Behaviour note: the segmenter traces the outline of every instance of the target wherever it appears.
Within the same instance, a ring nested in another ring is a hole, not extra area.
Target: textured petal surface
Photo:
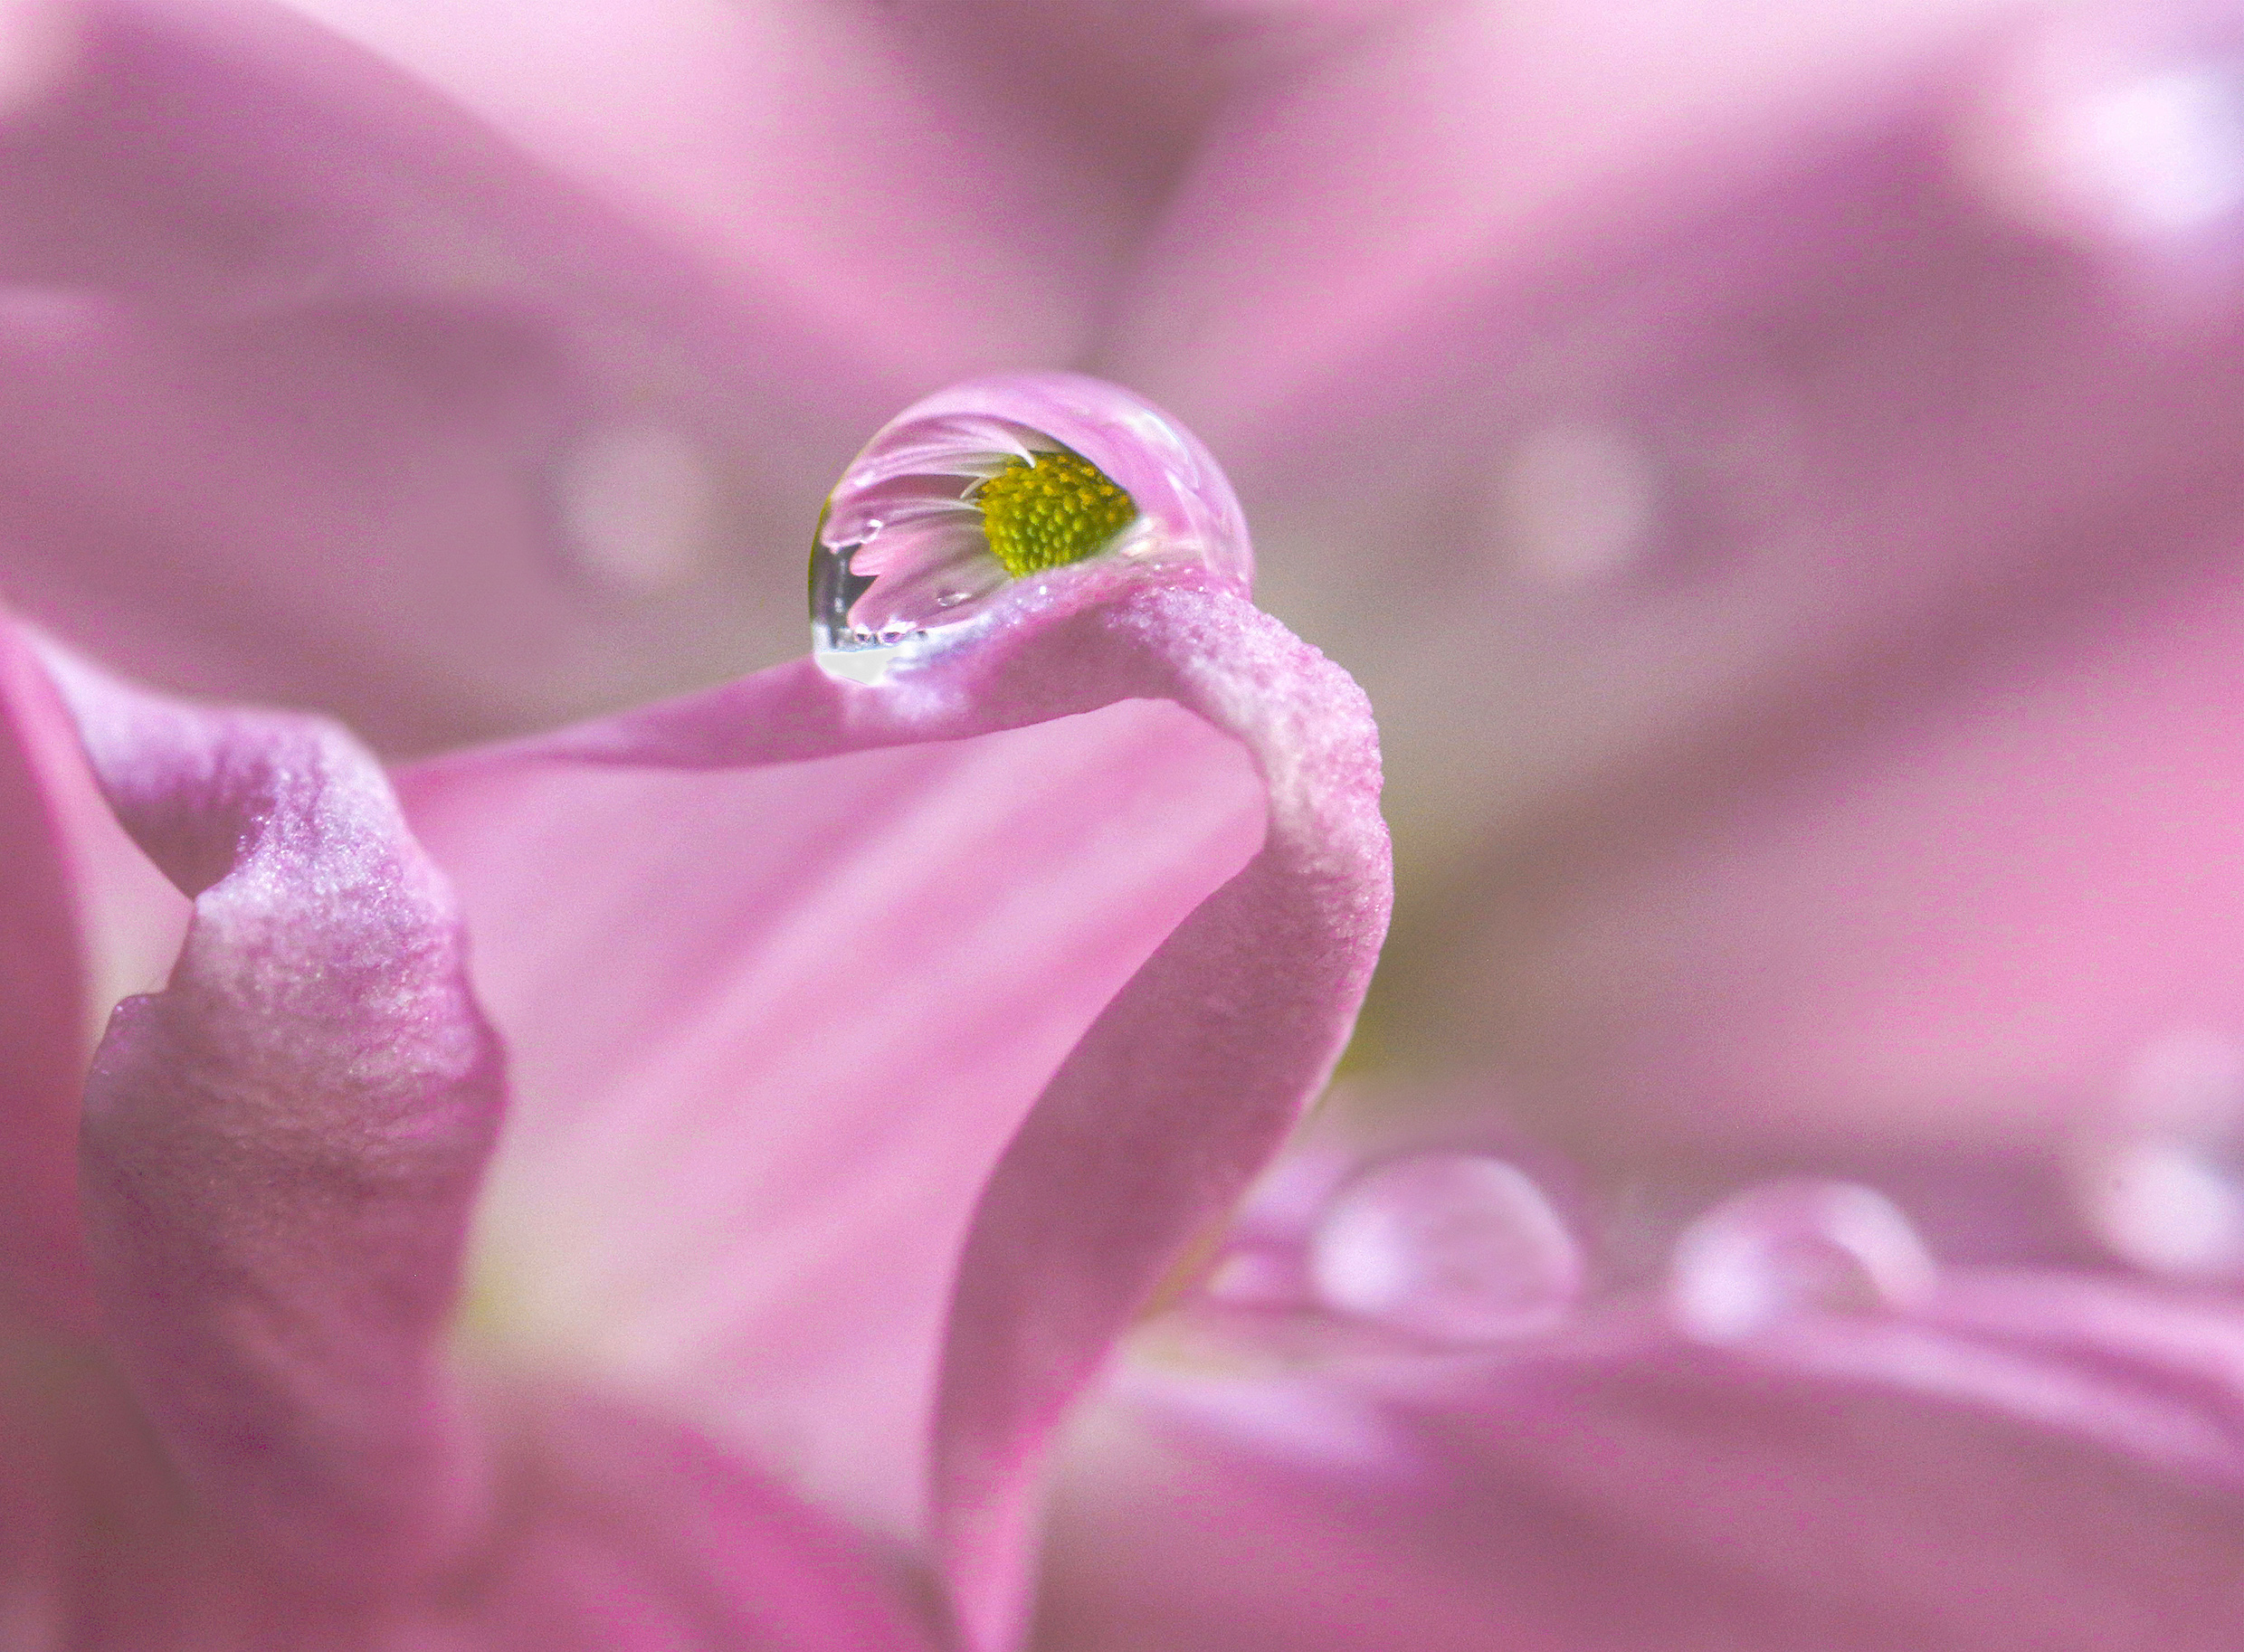
[[[287,1567],[310,1562],[338,1584],[395,1579],[445,1557],[484,1511],[440,1353],[469,1211],[498,1123],[502,1092],[497,1048],[469,992],[451,894],[404,831],[380,770],[346,735],[322,724],[284,715],[204,711],[145,696],[57,655],[52,669],[119,820],[195,907],[185,945],[164,991],[121,1003],[97,1050],[86,1093],[81,1176],[88,1246],[109,1348],[190,1494]]]
[[[85,755],[139,847],[194,897],[191,925],[166,989],[118,1008],[87,1087],[81,1173],[99,1336],[0,1320],[0,1638],[12,1647],[296,1652],[393,1646],[531,1649],[744,1645],[901,1648],[925,1645],[891,1578],[870,1565],[856,1538],[692,1429],[506,1371],[454,1376],[443,1353],[464,1225],[499,1114],[497,1048],[465,985],[460,929],[447,888],[404,832],[381,771],[344,735],[300,717],[192,708],[127,688],[55,651],[37,660],[11,628],[10,705],[73,745],[44,754],[52,774],[86,786]],[[81,821],[49,839],[82,862],[100,836]],[[68,1283],[68,1250],[35,1259],[33,1285]],[[26,888],[83,905],[85,879]],[[64,1027],[74,1076],[89,1040],[74,1021]],[[62,783],[30,794],[35,802],[72,797]]]
[[[2084,1278],[1964,1276],[1913,1318],[1810,1318],[1731,1347],[1697,1346],[1658,1328],[1614,1329],[1497,1360],[1338,1369],[1285,1376],[1190,1376],[1137,1367],[1083,1414],[1058,1503],[1037,1643],[1048,1652],[1144,1649],[1470,1648],[1876,1649],[2218,1648],[2232,1638],[2244,1540],[2244,1330],[2227,1304],[2207,1308]]]
[[[1384,921],[1388,884],[1371,726],[1353,684],[1235,596],[1087,566],[1013,596],[997,630],[873,688],[832,681],[807,663],[628,718],[407,773],[402,783],[414,826],[457,881],[478,937],[477,981],[519,1059],[519,1101],[483,1232],[479,1311],[495,1324],[682,1405],[869,1526],[937,1544],[975,1633],[1002,1635],[1043,1437],[1178,1248],[1235,1195],[1337,1055]]]

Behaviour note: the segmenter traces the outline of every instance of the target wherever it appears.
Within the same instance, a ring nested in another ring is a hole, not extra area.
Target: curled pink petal
[[[338,729],[297,716],[205,710],[152,698],[58,654],[50,663],[119,820],[195,905],[194,919],[166,988],[118,1006],[87,1084],[80,1171],[87,1244],[111,1353],[193,1496],[283,1570],[309,1563],[338,1586],[397,1577],[448,1557],[480,1517],[481,1487],[439,1358],[468,1214],[498,1123],[501,1097],[499,1052],[466,984],[461,930],[448,888],[405,833],[380,769]]]
[[[2214,1648],[2229,1644],[2244,1583],[2244,1328],[2230,1311],[2068,1277],[1972,1276],[1917,1316],[1811,1316],[1782,1333],[1717,1348],[1687,1343],[1650,1324],[1603,1330],[1499,1361],[1368,1362],[1279,1376],[1185,1374],[1136,1367],[1081,1419],[1059,1499],[1036,1643],[1047,1652],[1532,1647],[1561,1652],[1923,1647],[1934,1652]]]
[[[834,681],[808,663],[581,730],[426,766],[403,782],[415,827],[457,880],[478,935],[477,979],[513,1046],[559,1064],[520,1070],[520,1100],[490,1229],[494,1314],[749,1436],[795,1477],[876,1529],[933,1543],[973,1635],[993,1644],[1006,1634],[1041,1451],[1058,1416],[1185,1241],[1232,1201],[1336,1059],[1384,926],[1389,882],[1369,711],[1346,677],[1226,588],[1193,573],[1083,565],[1013,590],[969,645],[937,651],[874,688]],[[631,889],[677,887],[686,866],[696,894],[650,922]],[[556,1265],[530,1211],[560,1211],[579,1258]],[[630,1113],[658,1085],[670,1099],[660,1124]],[[663,1187],[662,1233],[630,1185]]]

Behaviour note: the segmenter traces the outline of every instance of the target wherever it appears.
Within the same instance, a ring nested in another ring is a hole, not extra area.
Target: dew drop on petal
[[[2171,1033],[2147,1043],[2131,1066],[2116,1126],[2095,1135],[2079,1152],[2076,1181],[2087,1221],[2116,1255],[2145,1270],[2178,1277],[2210,1279],[2244,1277],[2244,1043],[2216,1033],[2192,1030]]]
[[[1121,388],[1074,374],[1020,374],[974,380],[920,401],[882,429],[849,467],[822,511],[812,550],[810,596],[814,655],[830,674],[868,683],[883,679],[891,665],[967,634],[1017,585],[1049,595],[1053,576],[1079,565],[1196,571],[1244,593],[1251,583],[1251,555],[1241,516],[1228,482],[1203,447],[1168,416]]]
[[[1671,1258],[1668,1290],[1669,1311],[1688,1335],[1708,1342],[1735,1341],[1801,1315],[1874,1312],[1905,1309],[1925,1298],[1936,1281],[1936,1266],[1908,1219],[1884,1195],[1859,1184],[1828,1180],[1764,1183],[1731,1198],[1695,1220],[1678,1239]]]
[[[1390,1160],[1356,1177],[1334,1196],[1310,1239],[1309,1272],[1318,1296],[1327,1307],[1436,1341],[1462,1344],[1498,1341],[1545,1330],[1564,1315],[1580,1290],[1583,1268],[1579,1245],[1540,1187],[1517,1167],[1498,1158],[1464,1154],[1427,1154]]]
[[[629,594],[651,595],[684,584],[705,567],[715,546],[718,489],[700,446],[680,432],[657,422],[623,422],[592,430],[564,456],[555,482],[564,532],[575,569],[595,584]]]

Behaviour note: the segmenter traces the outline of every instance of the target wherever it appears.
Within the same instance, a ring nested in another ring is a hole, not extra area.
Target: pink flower
[[[2244,1224],[2224,824],[2233,764],[2225,563],[2234,78],[2219,27],[2150,16],[2061,28],[1966,5],[1526,14],[1475,5],[813,15],[666,1],[529,31],[500,10],[98,5],[73,29],[21,0],[0,33],[10,590],[69,643],[168,685],[342,711],[382,749],[545,727],[799,646],[723,551],[786,545],[861,430],[896,401],[965,371],[1085,361],[1153,389],[1234,462],[1273,558],[1277,609],[1365,678],[1387,719],[1412,897],[1364,1059],[1421,1081],[1500,1073],[1507,1106],[1576,1152],[1580,1201],[1545,1200],[1549,1148],[1490,1147],[1485,1115],[1451,1138],[1310,1145],[1127,1355],[1062,1466],[1041,1636],[1051,1646],[2218,1645],[2237,1535],[2233,1305],[2053,1267],[2116,1255],[2165,1272],[2232,1279]],[[939,1574],[987,1645],[1018,1615],[1045,1438],[1160,1268],[1313,1084],[1350,993],[1328,983],[1290,1066],[1248,1040],[1095,1168],[1184,1178],[1140,1231],[1053,1163],[1089,1135],[1022,1075],[1046,1066],[1255,836],[1255,788],[1189,721],[1104,708],[1101,744],[1066,763],[987,723],[1135,698],[1190,657],[1236,660],[1208,594],[1039,613],[881,737],[972,732],[990,764],[874,754],[807,668],[567,736],[400,773],[401,825],[361,758],[299,726],[160,713],[64,666],[134,830],[187,869],[287,748],[339,778],[204,898],[318,900],[228,964],[333,1021],[333,962],[401,912],[421,934],[408,976],[352,1002],[336,1116],[451,1117],[396,1153],[422,1253],[342,1245],[396,1334],[206,1338],[171,1272],[254,1279],[284,1327],[338,1312],[335,1273],[233,1262],[285,1225],[121,1108],[90,1216],[135,1241],[94,1249],[123,1386],[34,1381],[89,1395],[85,1438],[115,1442],[136,1407],[169,1455],[74,1466],[38,1508],[108,1508],[183,1464],[223,1517],[147,1527],[128,1602],[205,1591],[211,1623],[296,1636],[268,1554],[349,1549],[337,1600],[591,1640],[749,1607],[775,1634],[909,1638],[892,1580]],[[78,1046],[46,966],[90,913],[100,813],[26,659],[26,759],[69,848],[26,850],[18,1062],[43,1098],[21,1155],[13,1275],[45,1335],[86,1335],[64,1163]],[[493,1104],[475,1003],[534,1097],[479,1196],[467,1345],[509,1351],[570,1398],[459,1397],[426,1367]],[[1613,1192],[1658,1178],[1677,1204],[1800,1161],[1884,1177],[1925,1210],[1941,1267],[1891,1207],[1821,1184],[1750,1196],[1688,1230],[1670,1282],[1606,1232]],[[893,963],[896,911],[982,916],[994,870],[1079,896],[967,954]],[[911,1075],[918,1128],[877,1131],[828,1090],[832,1050]],[[907,603],[1006,590],[970,547],[917,584],[863,559]],[[1097,636],[1136,663],[1091,680],[1051,669],[1037,638]],[[741,1125],[709,1099],[737,1073],[816,1100]],[[347,802],[372,884],[278,846],[327,840]],[[752,888],[715,879],[752,811],[779,847]],[[1308,716],[1251,740],[1265,772],[1345,729]],[[1241,978],[1285,975],[1294,937],[1241,942]],[[1143,763],[1150,816],[1098,776]],[[194,754],[226,738],[261,752],[238,773]]]
[[[1346,678],[1248,604],[1238,509],[1204,452],[1146,405],[1092,381],[1048,375],[967,385],[905,416],[923,483],[964,451],[952,407],[1065,446],[1128,492],[1136,519],[1100,556],[1046,568],[903,646],[874,688],[803,661],[686,700],[384,776],[347,734],[300,716],[205,710],[139,693],[61,653],[47,664],[117,820],[195,907],[166,985],[120,1005],[95,1053],[74,1165],[67,1145],[85,1002],[67,978],[99,832],[53,698],[20,636],[9,642],[19,783],[11,793],[26,942],[11,983],[23,1002],[5,1286],[15,1307],[10,1586],[37,1635],[61,1645],[471,1644],[877,1646],[1010,1640],[1051,1431],[1180,1247],[1232,1201],[1338,1055],[1384,926],[1388,874],[1369,714]],[[445,1354],[465,1271],[464,1374]],[[854,521],[855,472],[832,517]]]

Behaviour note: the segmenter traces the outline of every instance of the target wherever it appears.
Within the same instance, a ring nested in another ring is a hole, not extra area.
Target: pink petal
[[[440,1353],[469,1211],[498,1123],[502,1091],[497,1047],[469,992],[450,892],[405,833],[381,772],[339,729],[296,716],[201,710],[153,698],[59,655],[50,661],[106,793],[128,832],[195,904],[195,916],[166,990],[119,1005],[87,1082],[80,1174],[87,1244],[109,1344],[172,1465],[197,1501],[282,1566],[309,1564],[346,1595],[447,1558],[487,1511]]]
[[[937,225],[899,233],[911,193],[818,198],[813,218],[889,249],[871,293],[835,279],[869,262],[791,243],[731,251],[604,189],[636,157],[572,170],[522,146],[375,53],[273,5],[93,2],[76,19],[42,95],[0,119],[0,413],[17,434],[0,463],[8,530],[0,552],[12,599],[64,637],[170,688],[323,707],[386,746],[426,746],[556,720],[708,682],[796,652],[800,626],[759,599],[769,587],[736,547],[783,545],[790,578],[801,529],[863,431],[932,376],[1063,347],[1073,316],[982,301],[994,275],[965,243],[949,261],[975,298],[941,314],[882,298],[899,280],[925,298]],[[826,96],[899,69],[875,26],[847,36]],[[787,98],[760,103],[705,53],[703,91],[728,99],[727,127],[755,126]],[[702,230],[766,223],[703,176],[689,214]],[[986,196],[987,212],[1045,254],[1042,228],[1078,223]],[[967,189],[994,153],[1022,168],[1032,146],[985,130],[951,185]],[[902,126],[947,141],[949,102],[892,106]],[[865,155],[941,157],[908,136],[874,143]],[[861,129],[866,111],[834,95],[822,119]],[[617,71],[620,57],[580,34],[590,73]],[[768,80],[794,70],[743,41],[741,52]],[[698,51],[691,33],[667,41],[670,66]],[[795,119],[769,124],[772,144],[801,140]],[[680,104],[653,99],[631,134]],[[794,176],[768,150],[743,164]]]
[[[76,1112],[90,1020],[87,978],[64,821],[52,780],[65,747],[45,679],[11,627],[0,625],[0,1313],[83,1324],[90,1318],[90,1296],[77,1234],[75,1171]]]
[[[1475,946],[1478,989],[1500,1001],[1530,980],[1538,1001],[1507,1036],[1508,1062],[1545,1095],[1627,1110],[1648,1124],[1740,1144],[1781,1135],[1822,1143],[2030,1141],[2107,1117],[2123,1125],[2191,1122],[2123,1119],[2138,1057],[2173,1032],[2231,1030],[2244,1021],[2244,975],[2234,943],[2244,916],[2232,846],[2244,751],[2235,708],[2244,698],[2244,593],[2222,536],[2206,536],[2196,565],[2042,632],[1988,638],[1975,673],[1934,692],[1897,696],[1859,732],[1851,754],[1721,799],[1664,844],[1643,843],[1598,878],[1548,891],[1542,916],[1507,933],[1502,961]]]
[[[1991,124],[2045,31],[2006,0],[1885,7],[1422,7],[1226,107],[1143,268],[1132,325],[1108,360],[1177,407],[1226,453],[1269,556],[1270,609],[1347,665],[1378,704],[1409,888],[1373,1023],[1419,1060],[1519,1079],[1523,1103],[1609,1144],[1616,1102],[1678,1134],[1779,1124],[1826,1138],[1887,1123],[1944,1144],[1964,1108],[2008,1134],[2054,1109],[2089,1106],[2168,1017],[2220,1028],[2235,1022],[2220,834],[2235,768],[2212,725],[2235,695],[2135,604],[2233,546],[2239,334],[2234,204],[2195,233],[2104,235],[2099,245],[2024,215],[1978,155],[1990,128],[2116,124],[2095,100],[2194,90],[2198,128],[2134,140],[2154,181],[2233,174],[2233,20],[2177,5],[2116,9],[2106,82],[2045,92],[2044,106]],[[2076,689],[2030,680],[2020,642],[2128,631],[2146,696],[2170,645],[2200,691],[2227,696],[2110,738]],[[2043,769],[2002,748],[2045,690],[2071,698],[2077,723],[2028,735]]]
[[[80,1231],[77,1187],[78,1119],[85,1068],[109,1006],[124,992],[157,982],[176,950],[185,905],[119,831],[89,771],[74,727],[18,628],[0,613],[0,1321],[14,1315],[52,1331],[81,1336],[91,1331],[95,1310]]]
[[[1009,25],[1000,6],[944,5],[902,14],[871,6],[767,11],[687,0],[644,0],[627,14],[580,0],[529,14],[497,5],[472,12],[429,0],[293,0],[293,7],[376,52],[489,125],[540,164],[646,226],[691,261],[753,280],[756,300],[795,313],[836,352],[828,372],[852,359],[880,365],[897,386],[940,382],[999,360],[1059,361],[1077,357],[1123,263],[1116,254],[1186,120],[1195,64],[1152,52],[1080,7],[1043,8]],[[1131,79],[1127,115],[1080,90],[1133,44],[1149,60]]]
[[[1279,1377],[1197,1376],[1138,1369],[1084,1416],[1058,1506],[1037,1644],[1049,1652],[1339,1647],[1623,1649],[1954,1648],[1956,1652],[2213,1648],[2229,1644],[2244,1584],[2244,1328],[2232,1313],[2075,1278],[1968,1278],[1918,1319],[1817,1317],[1741,1345],[1702,1348],[1648,1325],[1492,1361],[1370,1364]],[[2030,1316],[2048,1330],[2039,1343],[2021,1343],[2012,1324]]]
[[[1089,565],[1013,594],[1000,629],[872,689],[832,681],[807,662],[615,722],[410,772],[403,782],[414,826],[458,882],[477,937],[476,981],[518,1058],[519,1100],[485,1227],[489,1314],[506,1328],[686,1408],[863,1524],[904,1541],[932,1539],[977,1636],[1003,1637],[1044,1437],[1182,1244],[1234,1197],[1337,1055],[1384,922],[1387,873],[1369,714],[1345,677],[1235,596]]]

